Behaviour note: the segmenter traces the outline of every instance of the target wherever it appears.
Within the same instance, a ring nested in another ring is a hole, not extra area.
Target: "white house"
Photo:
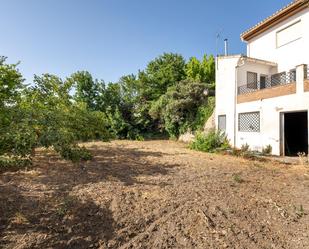
[[[216,128],[225,131],[232,145],[239,148],[244,144],[248,144],[252,150],[260,151],[268,145],[272,145],[272,154],[277,155],[295,155],[299,152],[308,153],[308,131],[309,123],[308,119],[309,99],[309,74],[307,65],[309,64],[309,0],[296,0],[240,35],[241,39],[247,43],[247,55],[234,55],[218,56],[216,62]]]

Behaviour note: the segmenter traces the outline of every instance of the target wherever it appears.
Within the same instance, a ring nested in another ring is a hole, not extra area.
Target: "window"
[[[218,130],[225,131],[226,131],[226,115],[219,115],[218,118]]]
[[[249,112],[247,113],[239,113],[238,118],[238,131],[243,132],[260,132],[260,112]]]
[[[247,72],[247,88],[253,89],[257,89],[257,73],[251,72]]]
[[[283,29],[277,32],[276,35],[277,48],[278,48],[285,45],[297,40],[301,38],[302,34],[301,29],[301,22],[300,20]]]

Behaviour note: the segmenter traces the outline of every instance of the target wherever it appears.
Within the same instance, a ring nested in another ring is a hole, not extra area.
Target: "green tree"
[[[188,80],[198,82],[202,82],[208,84],[213,90],[214,88],[215,76],[215,60],[213,56],[212,55],[210,56],[204,55],[202,60],[200,61],[195,57],[191,57],[186,65],[185,71]]]
[[[161,119],[164,124],[166,130],[171,137],[177,137],[188,129],[193,127],[192,125],[196,119],[197,113],[200,106],[206,103],[207,97],[204,92],[206,88],[206,84],[193,82],[187,80],[180,82],[175,86],[169,88],[166,94],[162,95],[158,101],[153,105],[150,111],[153,118],[157,118]]]
[[[178,82],[185,79],[185,61],[183,57],[178,54],[168,53],[164,53],[164,54],[156,58],[148,64],[144,71],[139,72],[138,78],[140,85],[140,93],[148,100],[156,100],[163,94],[167,91],[168,87],[175,85]]]
[[[20,104],[22,96],[22,92],[24,89],[23,78],[17,67],[19,64],[6,64],[6,57],[0,57],[0,156],[3,155],[16,157],[19,156],[25,156],[30,154],[34,143],[34,135],[27,125],[27,122],[22,122],[26,114],[20,109]]]
[[[97,82],[99,81],[93,79],[92,75],[89,72],[85,71],[78,71],[70,76],[67,80],[69,82],[75,87],[75,92],[74,99],[78,102],[82,102],[86,103],[88,107],[92,110],[96,110],[97,108],[99,95],[102,90],[100,89],[105,87],[104,86],[104,82]]]

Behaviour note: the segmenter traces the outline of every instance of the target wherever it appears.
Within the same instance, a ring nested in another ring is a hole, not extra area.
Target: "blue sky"
[[[245,30],[291,1],[291,0],[274,1],[264,0],[257,1],[239,0],[235,1],[227,0],[218,1],[202,0],[0,0],[1,7],[0,24],[1,35],[0,42],[0,54],[9,57],[8,62],[14,62],[21,61],[19,68],[29,83],[32,79],[34,74],[51,73],[65,77],[78,70],[87,70],[92,73],[95,78],[103,79],[107,82],[116,81],[123,75],[133,73],[144,68],[149,61],[164,52],[174,52],[182,54],[186,58],[193,56],[201,58],[204,53],[211,54],[217,54],[216,41],[216,33],[221,32],[221,39],[218,44],[219,53],[223,52],[223,38],[229,38],[230,53],[245,53],[245,45],[240,41],[239,34]]]

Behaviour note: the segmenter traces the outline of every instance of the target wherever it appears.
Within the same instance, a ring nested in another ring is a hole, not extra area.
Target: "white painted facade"
[[[288,18],[248,41],[247,42],[247,56],[238,55],[228,56],[218,56],[216,62],[216,127],[218,127],[219,115],[226,115],[226,124],[225,131],[232,146],[240,148],[244,144],[248,144],[252,150],[256,150],[260,151],[268,145],[272,145],[272,154],[277,155],[282,154],[282,125],[280,116],[286,112],[308,111],[309,107],[309,92],[304,92],[304,80],[307,76],[306,65],[309,65],[309,7]],[[237,99],[239,87],[247,84],[247,72],[252,72],[257,73],[257,79],[260,80],[260,75],[264,75],[271,79],[271,75],[285,71],[289,71],[296,68],[296,93],[277,97],[268,98],[237,104]],[[250,112],[259,112],[260,118],[260,128],[259,132],[243,132],[239,130],[239,114]]]

